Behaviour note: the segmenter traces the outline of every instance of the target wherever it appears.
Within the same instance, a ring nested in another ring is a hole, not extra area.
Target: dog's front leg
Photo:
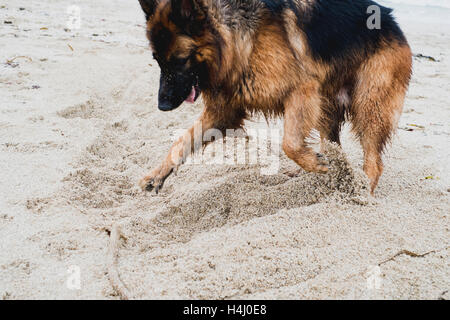
[[[319,127],[319,121],[321,114],[321,98],[319,92],[319,87],[318,83],[312,82],[303,85],[292,93],[285,102],[283,149],[288,157],[293,160],[307,172],[325,173],[329,170],[325,162],[309,147],[306,140],[309,136],[313,128]],[[287,173],[294,176],[297,173]]]
[[[222,130],[226,129],[227,125],[222,117],[219,117],[215,112],[205,109],[196,124],[192,127],[180,138],[173,144],[166,158],[161,165],[156,168],[141,180],[139,184],[144,191],[150,191],[155,190],[157,194],[162,188],[165,181],[175,170],[186,161],[187,157],[194,153],[211,142],[211,139],[203,139],[203,133],[215,128]],[[231,127],[235,127],[234,123],[230,123]]]

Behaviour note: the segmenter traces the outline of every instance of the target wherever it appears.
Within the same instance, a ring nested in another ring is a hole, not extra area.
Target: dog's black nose
[[[159,102],[158,106],[159,110],[166,112],[175,109],[172,103],[171,103],[167,101],[159,101]]]

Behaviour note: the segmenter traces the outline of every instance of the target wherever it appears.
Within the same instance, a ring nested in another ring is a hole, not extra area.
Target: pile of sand
[[[132,297],[152,297],[154,281],[143,282],[141,276],[153,274],[155,265],[168,272],[165,255],[154,257],[155,252],[169,248],[180,251],[193,239],[206,233],[214,234],[221,229],[225,230],[267,216],[276,214],[280,209],[303,208],[319,203],[351,203],[355,205],[363,205],[369,202],[367,178],[361,170],[352,166],[339,146],[330,143],[326,145],[325,155],[330,165],[329,173],[322,175],[300,172],[297,177],[291,178],[281,172],[297,166],[281,154],[281,167],[278,174],[265,176],[261,174],[261,165],[187,165],[180,170],[177,175],[169,179],[162,193],[158,196],[138,190],[133,176],[149,163],[149,152],[142,136],[138,116],[130,116],[112,107],[112,101],[106,105],[104,99],[92,98],[84,103],[64,109],[58,115],[66,119],[94,119],[104,122],[102,133],[88,145],[73,164],[76,169],[63,179],[63,188],[50,199],[39,200],[34,205],[42,212],[42,205],[58,207],[65,206],[76,208],[85,213],[96,229],[110,233],[114,225],[120,226],[121,239],[128,239],[114,244],[112,254],[120,256],[117,274],[130,282],[128,286]],[[181,296],[188,293],[183,286],[176,290]],[[219,290],[215,297],[228,296]],[[130,268],[140,272],[130,272]],[[213,277],[218,281],[218,273]],[[226,281],[222,274],[221,281]]]
[[[241,224],[246,224],[256,219],[275,214],[281,209],[300,208],[323,202],[356,203],[368,203],[368,181],[363,173],[352,168],[339,146],[328,144],[325,153],[331,164],[329,174],[323,175],[301,173],[295,179],[281,173],[271,176],[261,176],[260,166],[247,166],[224,168],[202,168],[209,172],[198,179],[190,174],[185,174],[186,181],[176,181],[183,186],[174,194],[167,195],[168,199],[156,213],[131,218],[117,224],[116,234],[112,236],[111,253],[115,258],[125,256],[126,264],[119,264],[125,271],[117,271],[117,265],[109,272],[118,273],[118,277],[129,280],[133,285],[126,285],[128,291],[119,291],[122,285],[117,278],[112,281],[123,297],[151,297],[159,287],[155,273],[169,272],[167,262],[173,261],[174,274],[179,272],[179,253],[173,253],[168,256],[155,253],[170,247],[176,251],[185,250],[186,244],[207,232],[217,233]],[[209,261],[206,270],[213,274],[213,278],[202,282],[202,289],[194,294],[198,297],[205,297],[203,291],[212,289],[215,283],[221,283],[222,287],[233,278],[233,274],[216,272],[216,263]],[[231,288],[216,292],[216,298],[227,298]],[[190,294],[182,283],[177,290],[181,296]],[[228,259],[240,259],[239,252],[235,252]],[[212,258],[202,257],[202,261]],[[203,265],[194,267],[204,269]],[[211,252],[206,251],[206,255],[210,256]],[[124,242],[116,241],[125,238]],[[131,268],[140,272],[130,271]],[[149,282],[144,282],[142,276]],[[288,162],[284,157],[283,162]]]

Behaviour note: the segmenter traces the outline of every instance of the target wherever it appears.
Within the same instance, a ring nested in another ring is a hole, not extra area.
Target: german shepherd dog
[[[197,136],[210,129],[226,130],[242,128],[245,119],[256,113],[284,117],[283,149],[287,156],[308,172],[326,173],[328,169],[321,157],[312,150],[307,141],[313,128],[320,132],[322,140],[326,139],[339,144],[342,124],[347,120],[351,122],[353,131],[360,140],[364,153],[364,171],[370,179],[372,195],[383,171],[382,152],[397,127],[412,72],[412,55],[407,40],[391,14],[392,10],[381,6],[370,0],[139,0],[147,20],[147,34],[154,56],[161,69],[159,96],[159,109],[163,111],[175,110],[184,102],[193,102],[202,94],[204,103],[204,109],[197,123],[175,143],[163,163],[141,180],[140,185],[144,190],[160,190],[168,176],[184,163],[189,155],[209,142]],[[379,9],[380,28],[369,28],[367,22],[370,16],[368,8],[376,4]],[[198,125],[203,130],[194,130]]]

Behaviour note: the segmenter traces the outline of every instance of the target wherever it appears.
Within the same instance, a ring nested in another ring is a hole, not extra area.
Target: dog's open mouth
[[[193,85],[191,92],[185,101],[185,102],[190,103],[195,103],[198,98],[199,97],[201,92],[198,86],[199,85],[195,85],[194,87]]]

